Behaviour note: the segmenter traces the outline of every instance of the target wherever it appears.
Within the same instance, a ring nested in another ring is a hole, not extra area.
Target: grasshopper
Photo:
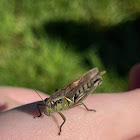
[[[87,72],[79,78],[71,83],[65,87],[61,89],[55,91],[50,97],[45,99],[44,101],[42,98],[43,102],[42,104],[37,104],[37,107],[40,114],[39,115],[34,117],[39,117],[42,115],[41,112],[40,107],[44,107],[44,114],[48,116],[50,116],[55,112],[56,112],[62,117],[63,121],[59,128],[59,132],[58,135],[62,134],[61,133],[62,127],[66,121],[66,120],[65,116],[61,113],[61,111],[66,110],[79,105],[83,105],[88,111],[92,111],[96,112],[97,111],[93,109],[89,109],[82,101],[94,90],[102,83],[102,75],[106,72],[104,71],[100,72],[99,74],[98,69],[99,68],[93,68]],[[38,93],[37,94],[40,96]]]

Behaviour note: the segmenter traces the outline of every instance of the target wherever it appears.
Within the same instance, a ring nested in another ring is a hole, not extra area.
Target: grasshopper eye
[[[54,102],[54,101],[52,101],[51,103],[53,106]]]
[[[53,100],[51,103],[51,107],[54,107],[55,106],[55,102]]]

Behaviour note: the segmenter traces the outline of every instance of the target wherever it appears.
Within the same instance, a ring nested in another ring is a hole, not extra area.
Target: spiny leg
[[[60,112],[56,112],[62,117],[63,121],[62,125],[61,123],[60,129],[58,135],[62,134],[61,133],[62,127],[66,121],[66,119],[64,115]]]
[[[88,111],[92,111],[96,112],[97,111],[93,109],[89,109],[83,102],[80,102],[79,105],[83,105]]]
[[[74,105],[69,108],[71,108],[81,105],[82,105],[87,109],[85,110],[92,111],[96,112],[96,110],[92,109],[90,109],[82,102],[79,103]]]
[[[37,107],[40,114],[39,115],[34,117],[34,118],[39,117],[42,115],[41,112],[40,107],[39,109],[40,105],[42,107],[45,105],[43,104],[37,104]]]

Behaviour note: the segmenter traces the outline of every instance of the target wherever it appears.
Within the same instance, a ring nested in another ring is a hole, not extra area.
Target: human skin
[[[120,93],[106,93],[90,95],[84,102],[88,107],[97,111],[98,112],[94,112],[88,111],[82,106],[75,107],[71,109],[62,112],[65,116],[67,120],[62,129],[62,133],[58,137],[59,127],[63,121],[61,117],[56,113],[55,113],[50,117],[45,116],[42,112],[42,117],[38,118],[34,118],[34,116],[39,115],[36,104],[37,105],[39,97],[34,90],[25,89],[21,88],[3,87],[0,88],[0,110],[2,111],[0,114],[0,139],[3,140],[57,140],[61,139],[62,140],[100,140],[140,140],[140,89],[134,89],[140,87],[140,77],[135,73],[140,71],[140,65],[136,65],[138,66],[133,67],[130,73],[130,83],[129,88],[131,91]],[[48,96],[42,93],[39,93],[44,100]]]

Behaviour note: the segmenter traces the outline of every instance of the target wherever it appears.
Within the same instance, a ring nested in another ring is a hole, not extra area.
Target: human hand
[[[1,86],[0,91],[1,108],[0,106],[1,111],[8,110],[0,114],[0,139],[5,140],[10,139],[8,140],[24,139],[29,140],[27,139],[34,140],[53,140],[57,139],[57,140],[61,139],[69,140],[73,139],[73,140],[77,139],[84,140],[88,139],[89,140],[136,140],[140,139],[140,100],[139,102],[140,94],[140,89],[129,91],[124,93],[102,94],[98,94],[90,95],[84,102],[89,108],[96,109],[97,112],[88,112],[85,108],[81,106],[73,108],[69,110],[63,112],[66,118],[66,122],[62,128],[62,132],[60,136],[56,135],[59,131],[59,126],[63,121],[61,117],[55,113],[52,117],[48,117],[44,115],[42,117],[33,119],[33,117],[39,114],[36,106],[37,102],[36,102],[39,98],[33,90],[22,89],[18,88],[2,87]],[[132,75],[136,72],[131,71],[130,79],[135,83],[134,77],[139,78],[137,77]],[[130,83],[129,89],[135,89],[135,84]],[[44,99],[47,97],[45,94],[39,93]],[[136,87],[140,87],[140,81],[139,86]]]

